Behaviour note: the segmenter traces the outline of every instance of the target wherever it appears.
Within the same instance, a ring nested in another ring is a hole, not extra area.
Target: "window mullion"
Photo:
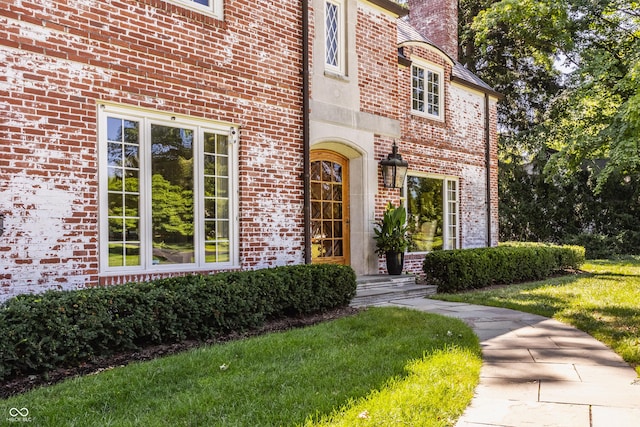
[[[448,193],[447,179],[442,179],[442,205],[443,237],[442,235],[443,243],[443,249],[451,249],[449,246],[449,235],[450,231],[449,226]]]
[[[140,223],[141,233],[141,264],[144,270],[148,270],[153,264],[152,223],[151,218],[152,208],[151,148],[150,133],[151,121],[145,118],[141,120],[142,124],[140,127],[140,142],[141,146],[140,155],[140,183],[141,195],[140,200],[141,208]]]
[[[202,268],[216,264],[221,266],[236,265],[238,261],[237,150],[237,130],[227,124],[200,122],[187,118],[180,120],[150,110],[145,117],[132,110],[113,106],[101,106],[98,118],[100,148],[100,273],[158,272]],[[135,226],[127,223],[136,220],[138,237],[134,238],[139,246],[139,261],[128,263],[128,244],[133,240],[123,237],[117,241],[122,247],[120,257],[125,257],[122,265],[118,264],[116,249],[111,251],[112,236],[117,234],[116,220],[120,217],[123,228]],[[115,132],[123,132],[128,129],[128,139],[137,138],[137,154],[133,143],[122,138],[120,150],[115,146],[118,142]],[[221,218],[212,217],[213,229],[206,224],[208,208],[212,202],[214,215],[222,208]],[[123,176],[123,182],[110,190],[109,173],[114,176]],[[207,148],[208,135],[213,136],[214,146]],[[210,170],[204,153],[208,153],[214,169]],[[174,221],[175,207],[185,207],[176,214],[180,217]],[[208,230],[213,237],[210,248],[207,235]],[[135,122],[137,130],[127,125],[127,121]],[[215,256],[209,257],[206,250],[215,251]],[[137,209],[131,202],[137,197]],[[137,188],[130,187],[136,179]],[[109,141],[114,147],[109,152]],[[117,120],[124,120],[119,126]]]
[[[199,126],[195,132],[193,149],[194,163],[193,177],[194,185],[193,194],[194,192],[194,242],[195,252],[194,256],[196,265],[201,266],[205,264],[204,212],[204,176],[203,172],[204,168],[204,130]]]

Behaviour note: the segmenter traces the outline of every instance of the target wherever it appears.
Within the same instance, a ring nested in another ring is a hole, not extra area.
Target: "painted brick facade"
[[[236,124],[240,129],[239,169],[240,173],[239,206],[241,269],[302,262],[302,174],[301,63],[301,12],[298,1],[279,1],[277,12],[251,1],[226,1],[224,21],[160,0],[10,0],[0,4],[0,213],[5,214],[5,233],[0,238],[0,296],[57,288],[71,288],[154,277],[150,274],[99,278],[98,221],[97,109],[101,101]]]
[[[397,76],[397,51],[388,42],[396,40],[397,28],[396,20],[391,16],[385,15],[365,4],[360,3],[358,10],[358,19],[355,33],[358,56],[358,72],[360,91],[360,111],[393,119],[399,119],[400,110],[393,108],[399,95],[399,90]]]
[[[238,131],[237,194],[230,195],[237,200],[238,260],[224,269],[251,269],[304,262],[304,214],[302,81],[302,2],[298,0],[267,1],[224,0],[224,19],[208,15],[171,0],[6,0],[0,4],[0,212],[4,215],[5,230],[0,239],[0,301],[17,294],[146,280],[169,275],[219,271],[211,268],[105,273],[101,229],[105,200],[101,200],[100,117],[104,105],[228,125]],[[484,93],[452,81],[453,63],[440,51],[420,42],[404,46],[405,53],[440,65],[444,71],[445,120],[440,122],[411,115],[411,68],[398,64],[398,9],[388,0],[344,0],[346,75],[338,76],[323,71],[324,1],[309,0],[312,149],[334,150],[349,159],[351,172],[351,263],[359,274],[384,272],[383,260],[374,255],[373,225],[389,200],[398,203],[400,190],[384,188],[377,163],[390,152],[394,140],[413,171],[456,177],[459,183],[459,240],[461,248],[487,245],[487,225]],[[497,243],[497,179],[495,98],[491,97],[489,110],[491,143],[491,244]],[[422,255],[407,255],[406,271],[420,272]]]

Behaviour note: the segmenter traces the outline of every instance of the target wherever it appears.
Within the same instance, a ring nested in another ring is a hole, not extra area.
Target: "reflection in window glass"
[[[101,166],[101,190],[105,197],[101,201],[101,215],[104,221],[101,225],[101,255],[105,261],[101,266],[112,269],[151,269],[155,266],[186,265],[202,266],[213,263],[231,263],[234,259],[234,227],[231,220],[237,201],[232,199],[234,170],[231,146],[225,131],[216,131],[201,127],[196,123],[168,125],[155,119],[143,118],[132,120],[110,114],[105,117],[102,145],[103,151]]]
[[[229,208],[229,161],[227,136],[213,133],[204,133],[204,157],[205,165],[211,165],[205,168],[205,183],[204,200],[205,210],[204,214],[205,232],[205,256],[206,262],[226,262],[230,260],[229,241],[230,243],[229,228],[230,215]]]
[[[312,227],[312,258],[321,258],[340,257],[345,256],[342,229],[344,188],[342,184],[343,176],[342,164],[328,160],[319,160],[311,162],[311,205]]]
[[[193,130],[157,125],[151,125],[152,218],[153,258],[153,264],[170,264],[191,263],[195,262],[194,223],[193,141],[194,135]]]
[[[457,248],[457,182],[453,180],[416,176],[408,175],[404,189],[405,201],[408,215],[407,219],[410,232],[414,242],[413,252],[427,252],[435,250],[452,249]]]
[[[418,112],[438,117],[440,117],[441,112],[440,81],[440,74],[417,65],[412,65],[412,110]]]
[[[108,237],[109,267],[137,266],[141,264],[140,256],[139,223],[140,216],[139,151],[139,122],[110,117],[107,120],[107,132],[108,220]]]

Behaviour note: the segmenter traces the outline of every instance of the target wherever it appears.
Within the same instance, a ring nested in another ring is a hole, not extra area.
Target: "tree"
[[[471,0],[461,0],[460,4],[462,17],[460,30],[461,62],[503,94],[504,98],[499,105],[499,120],[503,139],[519,138],[542,120],[542,116],[551,101],[562,90],[562,79],[560,71],[554,67],[557,58],[570,48],[571,40],[563,23],[567,22],[566,10],[555,1],[511,0],[475,2]],[[487,6],[480,10],[482,4]]]
[[[548,145],[558,149],[558,154],[552,158],[547,173],[572,173],[581,170],[586,160],[607,159],[602,170],[593,170],[598,173],[596,191],[601,191],[611,176],[620,174],[637,178],[640,171],[640,11],[638,2],[620,1],[608,1],[592,2],[581,0],[574,5],[574,15],[580,16],[577,34],[580,49],[576,71],[572,73],[568,87],[552,106],[545,123],[549,136]]]
[[[567,238],[568,234],[597,233],[629,242],[640,249],[640,241],[633,244],[638,228],[637,221],[627,221],[639,211],[640,199],[633,183],[640,181],[640,8],[637,0],[522,0],[482,1],[460,0],[460,61],[506,96],[499,106],[500,152],[501,237],[549,240]],[[624,204],[611,195],[625,194]],[[606,220],[600,220],[603,211],[607,213]]]

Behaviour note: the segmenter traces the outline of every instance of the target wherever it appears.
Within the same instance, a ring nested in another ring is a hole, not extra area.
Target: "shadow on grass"
[[[380,419],[387,414],[413,414],[428,409],[434,419],[456,418],[468,405],[479,377],[480,351],[478,340],[469,327],[459,320],[412,310],[393,308],[371,308],[352,316],[314,326],[201,348],[177,355],[115,369],[42,388],[1,402],[0,408],[27,408],[38,425],[289,425],[323,419],[333,414],[340,418],[342,410],[364,402],[366,410]],[[431,384],[428,393],[413,389],[414,384]],[[376,396],[389,392],[392,400],[379,400]]]
[[[436,295],[437,299],[513,309],[557,319],[588,333],[611,348],[633,366],[640,366],[640,275],[634,272],[619,271],[622,266],[614,261],[600,261],[596,265],[613,267],[604,271],[592,271],[577,275],[559,277],[530,283],[506,286],[487,290],[481,290],[462,294]],[[640,263],[634,262],[629,266],[633,269],[640,267]]]

